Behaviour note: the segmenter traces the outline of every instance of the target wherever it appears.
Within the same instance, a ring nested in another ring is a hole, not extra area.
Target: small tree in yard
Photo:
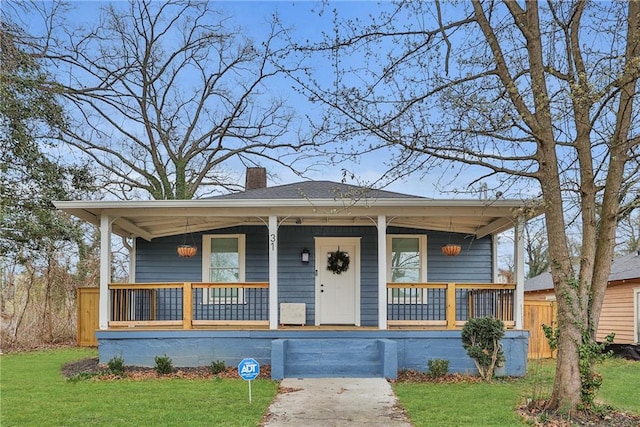
[[[500,341],[504,335],[504,325],[502,321],[489,315],[488,317],[474,318],[467,321],[462,331],[462,338],[463,346],[466,350],[468,355],[473,359],[481,377],[486,381],[490,381],[493,376],[495,368],[498,364],[502,363],[505,359]]]

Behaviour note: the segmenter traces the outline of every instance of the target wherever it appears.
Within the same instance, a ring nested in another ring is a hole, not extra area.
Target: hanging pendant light
[[[194,257],[197,253],[197,247],[195,243],[195,240],[189,232],[188,219],[187,217],[184,236],[182,244],[177,247],[177,252],[180,257],[187,258]],[[186,240],[190,237],[190,243]]]

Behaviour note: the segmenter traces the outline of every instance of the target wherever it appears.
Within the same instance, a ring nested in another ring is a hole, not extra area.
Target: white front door
[[[329,324],[360,325],[360,273],[360,238],[317,238],[315,251],[316,257],[316,325]],[[337,274],[327,269],[329,255],[339,250],[349,255],[349,265],[347,270]]]

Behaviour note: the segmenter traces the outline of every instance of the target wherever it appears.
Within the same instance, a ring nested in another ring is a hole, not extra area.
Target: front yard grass
[[[519,401],[519,397],[514,391],[514,385],[495,383],[490,385],[479,383],[395,383],[393,388],[400,402],[414,426],[505,426],[522,425],[521,419],[515,411]]]
[[[555,360],[529,360],[527,377],[520,379],[495,379],[491,384],[483,383],[459,383],[399,382],[392,385],[401,405],[415,427],[443,425],[450,426],[521,426],[525,424],[515,410],[529,399],[535,400],[548,398],[551,394],[555,369]],[[597,402],[607,404],[620,411],[640,414],[640,395],[637,388],[640,383],[640,363],[621,359],[609,359],[596,368],[604,376],[604,382],[596,398]]]
[[[607,360],[600,371],[604,377],[604,382],[596,398],[609,404],[622,411],[627,411],[640,414],[640,361],[631,361],[618,358]]]
[[[0,425],[4,427],[15,426],[135,426],[143,425],[182,426],[257,426],[277,392],[278,384],[272,381],[259,379],[252,381],[252,403],[249,403],[248,384],[241,379],[190,380],[182,379],[162,379],[138,381],[124,379],[103,381],[68,381],[62,376],[61,367],[70,361],[96,356],[96,351],[90,349],[70,348],[15,354],[0,355]]]
[[[258,426],[265,412],[277,393],[278,382],[260,379],[252,381],[252,404],[248,400],[248,383],[240,379],[187,379],[165,378],[146,380],[117,379],[96,381],[92,380],[68,381],[62,376],[61,369],[66,362],[97,356],[95,349],[67,348],[0,356],[0,423],[1,427],[18,426],[135,426],[141,425],[186,426]],[[393,387],[413,426],[520,426],[524,423],[515,410],[529,399],[543,399],[550,395],[553,382],[555,360],[529,361],[527,377],[520,379],[496,379],[492,384],[465,382],[450,383],[404,382],[393,383]],[[640,382],[640,362],[612,359],[597,367],[604,377],[604,383],[596,399],[619,410],[640,414],[640,398],[636,387]]]

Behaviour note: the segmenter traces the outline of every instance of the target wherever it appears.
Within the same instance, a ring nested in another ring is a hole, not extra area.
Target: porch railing
[[[185,283],[156,283],[110,284],[109,327],[118,328],[143,327],[173,329],[252,327],[265,328],[269,326],[269,282],[221,283]],[[453,329],[460,328],[470,318],[492,315],[502,320],[508,328],[514,327],[514,304],[515,284],[459,283],[387,283],[387,324],[393,328],[413,328]]]
[[[226,283],[156,283],[110,284],[110,311],[109,326],[114,328],[155,327],[181,329],[190,329],[200,327],[213,327],[238,326],[267,327],[269,322],[269,297],[268,293],[269,283],[263,282]]]
[[[514,319],[514,308],[515,284],[477,283],[387,283],[387,318],[389,327],[425,327],[455,329],[463,326],[465,322],[471,318],[492,315],[502,320],[507,328],[513,328],[515,324]]]

